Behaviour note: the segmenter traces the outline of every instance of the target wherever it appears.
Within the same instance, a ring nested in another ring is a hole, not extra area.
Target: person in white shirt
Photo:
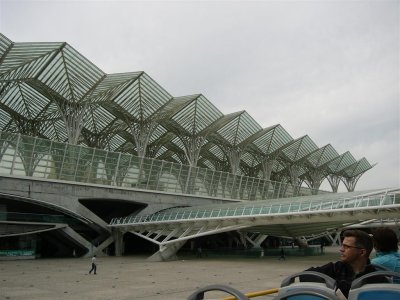
[[[92,261],[92,266],[89,272],[90,275],[93,270],[95,275],[96,275],[97,267],[96,259],[96,255],[95,254],[92,258],[91,263]]]

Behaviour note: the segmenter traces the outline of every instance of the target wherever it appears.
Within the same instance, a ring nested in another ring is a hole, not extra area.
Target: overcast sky
[[[330,143],[341,154],[349,150],[357,160],[366,157],[369,162],[378,164],[361,177],[355,190],[361,190],[400,186],[400,68],[399,1],[145,1],[36,1],[0,0],[0,32],[15,42],[47,42],[66,41],[106,73],[144,71],[174,96],[202,93],[224,114],[245,110],[263,127],[281,124],[294,139],[307,134],[320,147]],[[341,191],[346,190],[341,183]]]

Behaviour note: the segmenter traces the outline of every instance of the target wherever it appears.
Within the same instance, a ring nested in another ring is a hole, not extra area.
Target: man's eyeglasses
[[[346,250],[350,249],[351,248],[359,249],[363,249],[365,248],[354,246],[349,245],[345,244],[342,244],[341,247],[342,248]]]

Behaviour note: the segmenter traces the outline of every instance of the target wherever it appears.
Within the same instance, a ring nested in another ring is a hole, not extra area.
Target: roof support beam
[[[194,167],[198,165],[197,164],[199,158],[199,154],[202,146],[203,146],[206,139],[204,136],[182,136],[180,138],[184,146],[184,150],[185,156],[189,165]]]
[[[338,187],[341,180],[341,176],[335,174],[331,174],[327,176],[328,181],[331,187],[333,192],[336,193],[338,192]]]
[[[364,172],[362,173],[357,175],[353,177],[342,177],[341,179],[343,183],[344,183],[346,187],[349,192],[353,192],[355,189],[355,187],[359,179],[364,173]]]

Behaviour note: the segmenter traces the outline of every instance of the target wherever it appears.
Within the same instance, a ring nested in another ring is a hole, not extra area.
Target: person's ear
[[[366,249],[360,249],[361,251],[361,255],[367,257],[367,253]]]

